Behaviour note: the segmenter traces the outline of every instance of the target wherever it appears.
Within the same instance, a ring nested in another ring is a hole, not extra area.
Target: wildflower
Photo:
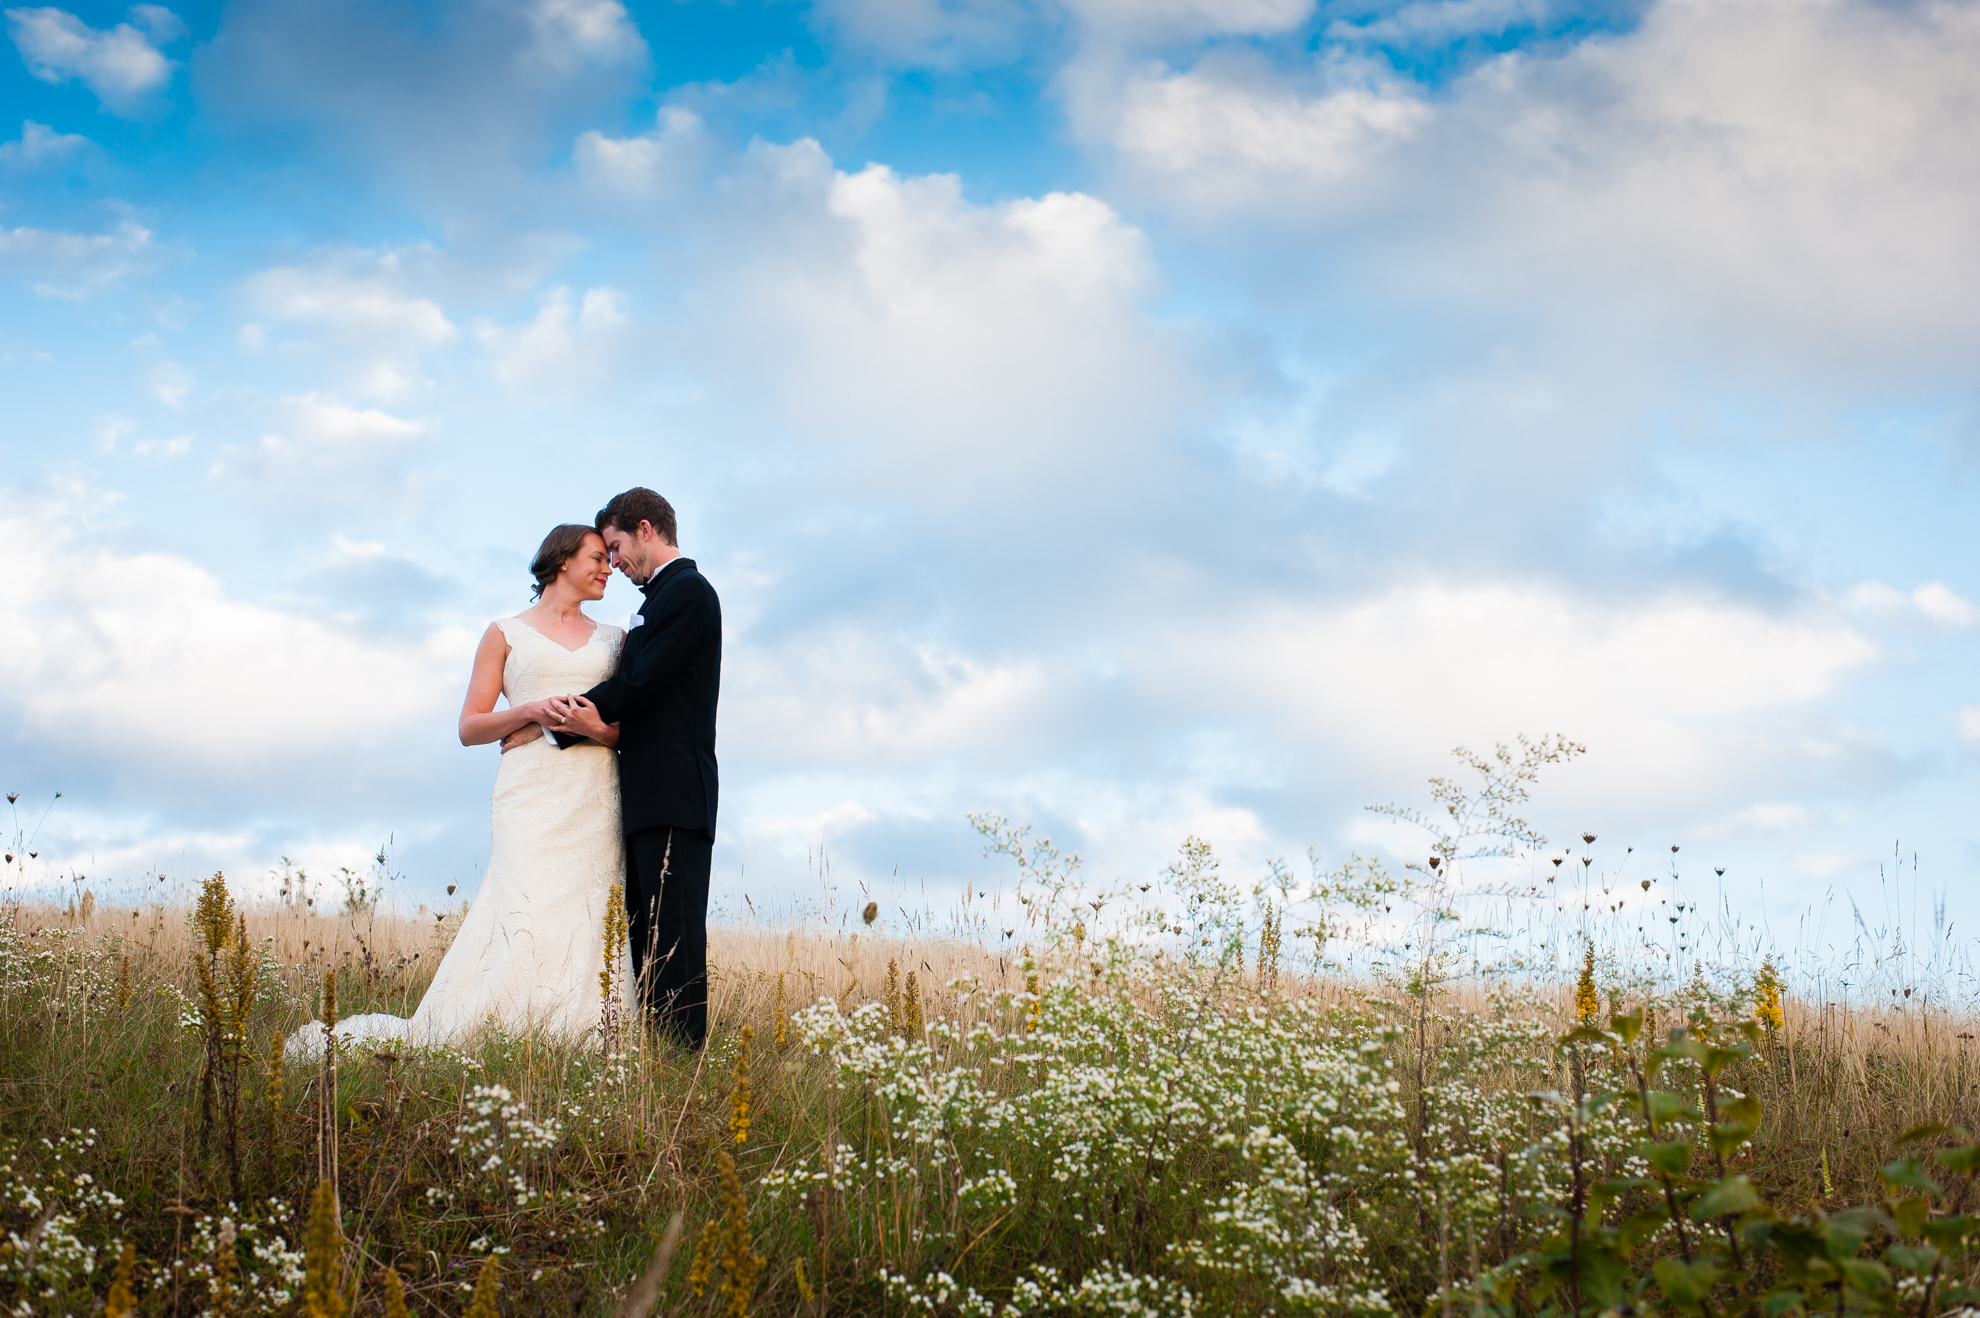
[[[1584,957],[1575,992],[1575,1009],[1578,1023],[1587,1027],[1596,1024],[1600,1010],[1600,999],[1595,986],[1595,954],[1591,940],[1585,939]]]
[[[402,1282],[395,1268],[387,1268],[380,1277],[383,1293],[383,1318],[411,1318],[405,1302]]]
[[[127,1241],[123,1244],[104,1312],[106,1318],[128,1318],[136,1312],[135,1282],[135,1267],[136,1253],[134,1243]]]
[[[341,1259],[343,1240],[335,1190],[327,1180],[320,1182],[314,1194],[305,1234],[306,1268],[303,1300],[305,1318],[343,1318],[348,1302],[340,1288]]]
[[[1756,1006],[1756,1017],[1770,1032],[1781,1029],[1784,1024],[1783,989],[1776,969],[1770,957],[1764,960],[1755,984]]]
[[[231,1219],[223,1219],[217,1238],[212,1277],[209,1281],[209,1290],[212,1300],[210,1312],[220,1318],[231,1313],[237,1288],[238,1260],[236,1249],[236,1225]]]
[[[499,1272],[499,1256],[491,1253],[485,1261],[476,1283],[471,1302],[464,1318],[500,1318],[497,1297],[500,1289]]]
[[[921,1038],[923,1031],[923,1012],[916,974],[911,970],[906,979],[903,1001],[903,1015],[902,1024],[903,1032],[911,1039]]]
[[[734,1069],[734,1086],[731,1097],[731,1116],[729,1124],[734,1143],[740,1145],[746,1142],[752,1122],[751,1111],[751,1092],[749,1068],[749,1050],[753,1035],[752,1027],[744,1026],[741,1031],[740,1044]]]
[[[897,959],[889,958],[885,995],[890,1031],[900,1034],[902,1027],[899,975]]]
[[[780,972],[777,977],[774,1017],[775,1022],[774,1043],[780,1046],[787,1044],[787,1016],[785,990],[785,975]]]

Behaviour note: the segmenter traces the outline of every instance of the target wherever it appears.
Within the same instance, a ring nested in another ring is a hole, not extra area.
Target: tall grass
[[[1480,920],[1453,913],[1519,897],[1462,875],[1508,828],[1527,760],[1487,760],[1500,802],[1434,837],[1423,865],[1397,876],[1360,861],[1294,887],[1281,871],[1243,895],[1196,841],[1130,897],[1082,884],[1074,859],[998,820],[981,825],[1024,880],[985,938],[963,939],[827,918],[713,930],[710,1048],[689,1055],[601,1014],[601,1035],[581,1044],[490,1031],[451,1050],[356,1049],[285,1071],[282,1039],[327,1010],[411,1013],[460,916],[242,903],[215,879],[192,907],[86,900],[0,909],[0,1299],[10,1313],[293,1314],[1276,1313],[1684,1314],[1936,1312],[1965,1303],[1974,1152],[1961,1142],[1980,1096],[1975,1017],[1944,994],[1816,997],[1796,966],[1631,958],[1618,928],[1581,922],[1480,972]]]

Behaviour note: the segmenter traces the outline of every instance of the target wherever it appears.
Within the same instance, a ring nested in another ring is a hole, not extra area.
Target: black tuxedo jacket
[[[721,657],[721,619],[718,595],[690,559],[676,558],[645,584],[639,624],[628,631],[615,675],[583,694],[596,704],[603,722],[620,724],[618,748],[624,831],[662,826],[688,827],[715,834],[718,788],[715,740]],[[556,735],[560,747],[582,739]]]

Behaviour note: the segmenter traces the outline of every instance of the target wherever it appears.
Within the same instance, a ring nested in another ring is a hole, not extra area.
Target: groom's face
[[[643,585],[652,575],[652,555],[648,542],[657,542],[658,538],[643,521],[640,526],[643,536],[609,525],[601,531],[613,564],[636,585]]]

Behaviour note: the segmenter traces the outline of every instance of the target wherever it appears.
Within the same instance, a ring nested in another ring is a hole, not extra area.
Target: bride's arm
[[[474,667],[459,723],[459,736],[463,745],[470,746],[497,742],[510,733],[546,717],[546,701],[534,701],[499,711],[494,708],[501,695],[503,671],[509,647],[499,626],[491,624],[481,640],[475,658]]]

